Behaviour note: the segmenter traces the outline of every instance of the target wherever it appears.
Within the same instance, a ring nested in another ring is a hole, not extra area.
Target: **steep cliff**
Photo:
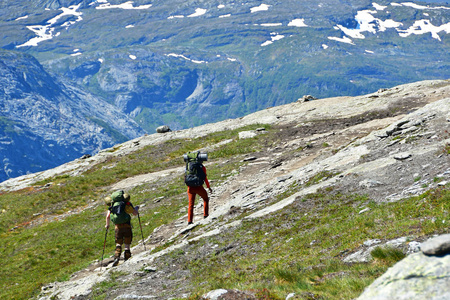
[[[14,177],[51,168],[86,154],[93,154],[104,148],[142,135],[144,131],[132,120],[113,106],[72,86],[67,86],[58,81],[46,72],[36,59],[29,55],[10,51],[0,50],[0,96],[1,138],[0,155],[2,162],[2,169],[0,173],[0,181]]]

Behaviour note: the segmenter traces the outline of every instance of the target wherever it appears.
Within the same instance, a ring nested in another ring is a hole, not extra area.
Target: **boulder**
[[[373,282],[357,299],[362,300],[374,300],[389,299],[394,300],[425,299],[429,300],[450,299],[450,261],[449,249],[450,233],[430,240],[421,245],[422,252],[415,253],[408,256],[393,266],[384,274]],[[439,253],[440,256],[430,255],[426,255],[423,251],[430,253]],[[447,252],[447,255],[442,254]]]
[[[169,126],[165,125],[161,126],[160,126],[156,128],[156,132],[159,133],[164,133],[171,132],[171,130]]]
[[[310,95],[304,95],[303,97],[298,99],[297,101],[301,103],[306,102],[313,101],[311,100],[316,100],[318,99]]]
[[[421,249],[424,254],[427,255],[431,255],[440,256],[450,254],[450,234],[446,234],[431,239],[425,242],[421,245]]]

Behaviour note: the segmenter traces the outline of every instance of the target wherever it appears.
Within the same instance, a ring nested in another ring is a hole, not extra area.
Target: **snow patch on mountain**
[[[351,39],[345,36],[341,38],[335,37],[328,37],[328,39],[344,43],[355,45]]]
[[[208,63],[207,61],[194,60],[187,57],[183,55],[172,53],[168,54],[165,55],[168,57],[172,57],[181,58],[197,64]]]
[[[306,20],[303,19],[295,19],[291,21],[290,21],[287,26],[300,27],[308,27],[308,25],[306,25],[304,21]]]
[[[412,34],[420,35],[423,34],[431,33],[432,37],[440,41],[441,39],[438,33],[443,32],[450,33],[450,23],[445,24],[438,26],[433,25],[430,20],[423,19],[415,22],[413,25],[406,29],[399,28],[404,24],[391,19],[383,20],[374,16],[379,11],[385,10],[388,6],[382,6],[376,3],[371,3],[376,10],[364,10],[356,12],[355,20],[358,24],[357,28],[348,28],[341,25],[336,25],[336,27],[343,32],[346,36],[342,38],[332,37],[328,39],[355,45],[351,39],[363,39],[366,37],[363,33],[367,32],[374,34],[385,31],[388,29],[392,28],[396,29],[400,37],[406,37]],[[434,7],[418,5],[410,2],[406,2],[404,3],[391,3],[391,6],[402,6],[422,10],[428,9],[432,10],[443,9],[450,9],[449,7]]]
[[[423,19],[423,20],[416,21],[412,26],[405,30],[396,29],[401,37],[406,37],[412,34],[419,35],[429,33],[431,33],[432,37],[440,41],[441,41],[441,37],[437,34],[443,31],[447,33],[450,33],[450,23],[444,24],[440,26],[435,26],[428,20]]]
[[[275,41],[283,39],[286,36],[282,35],[281,35],[277,33],[271,33],[272,37],[271,36],[271,40],[269,40],[261,44],[262,47],[267,46],[271,44]]]
[[[196,17],[204,15],[207,11],[206,9],[198,8],[197,8],[195,12],[196,13],[194,13],[190,15],[187,16],[189,17]]]
[[[133,3],[135,2],[131,1],[128,1],[124,3],[116,5],[112,5],[107,1],[97,1],[92,3],[96,4],[99,3],[104,3],[94,8],[99,9],[128,9],[126,10],[134,9],[138,10],[143,9],[147,9],[151,7],[152,5],[153,4],[142,5],[135,7]]]
[[[282,26],[282,23],[262,23],[264,24],[260,24],[260,26],[267,27],[273,27]]]
[[[270,5],[264,4],[259,5],[261,6],[254,7],[250,9],[251,13],[253,13],[261,11],[265,11],[269,10]]]
[[[59,33],[54,34],[55,28],[52,27],[61,17],[73,15],[72,16],[76,17],[76,21],[69,21],[64,23],[61,27],[67,27],[83,20],[82,17],[82,13],[77,11],[81,4],[77,4],[79,5],[74,5],[67,8],[61,7],[62,13],[47,21],[48,25],[37,25],[27,26],[28,29],[34,32],[37,36],[31,39],[25,43],[15,47],[18,48],[28,46],[37,46],[40,42],[51,39],[54,37],[59,35]]]
[[[403,4],[402,2],[400,6],[405,6],[410,7],[421,10],[434,10],[445,9],[450,10],[450,8],[448,7],[441,6],[439,7],[433,7],[420,5],[410,2],[404,2]],[[392,3],[393,7],[395,3]]]
[[[30,16],[26,15],[25,16],[19,17],[14,20],[16,21],[23,20],[28,18]]]

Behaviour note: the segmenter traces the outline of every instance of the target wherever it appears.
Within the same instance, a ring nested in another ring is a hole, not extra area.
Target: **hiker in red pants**
[[[206,168],[203,166],[202,161],[207,159],[207,155],[204,153],[197,152],[195,153],[188,153],[184,156],[186,163],[186,169],[185,182],[188,187],[187,190],[189,203],[188,206],[188,224],[193,224],[193,215],[195,200],[197,194],[202,198],[204,202],[203,206],[204,206],[203,212],[204,218],[208,217],[209,213],[209,199],[208,194],[203,185],[205,183],[210,193],[212,193],[212,189],[210,188],[210,184],[207,178],[206,172]]]

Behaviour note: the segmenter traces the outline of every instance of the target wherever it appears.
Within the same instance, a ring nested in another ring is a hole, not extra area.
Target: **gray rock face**
[[[426,255],[424,252],[431,253],[448,253],[449,249],[450,235],[446,234],[430,240],[422,244],[422,252],[417,253],[410,255],[395,265],[368,287],[358,299],[361,300],[373,300],[392,299],[396,300],[411,299],[422,299],[439,300],[450,299],[450,255],[446,255],[442,257]]]

